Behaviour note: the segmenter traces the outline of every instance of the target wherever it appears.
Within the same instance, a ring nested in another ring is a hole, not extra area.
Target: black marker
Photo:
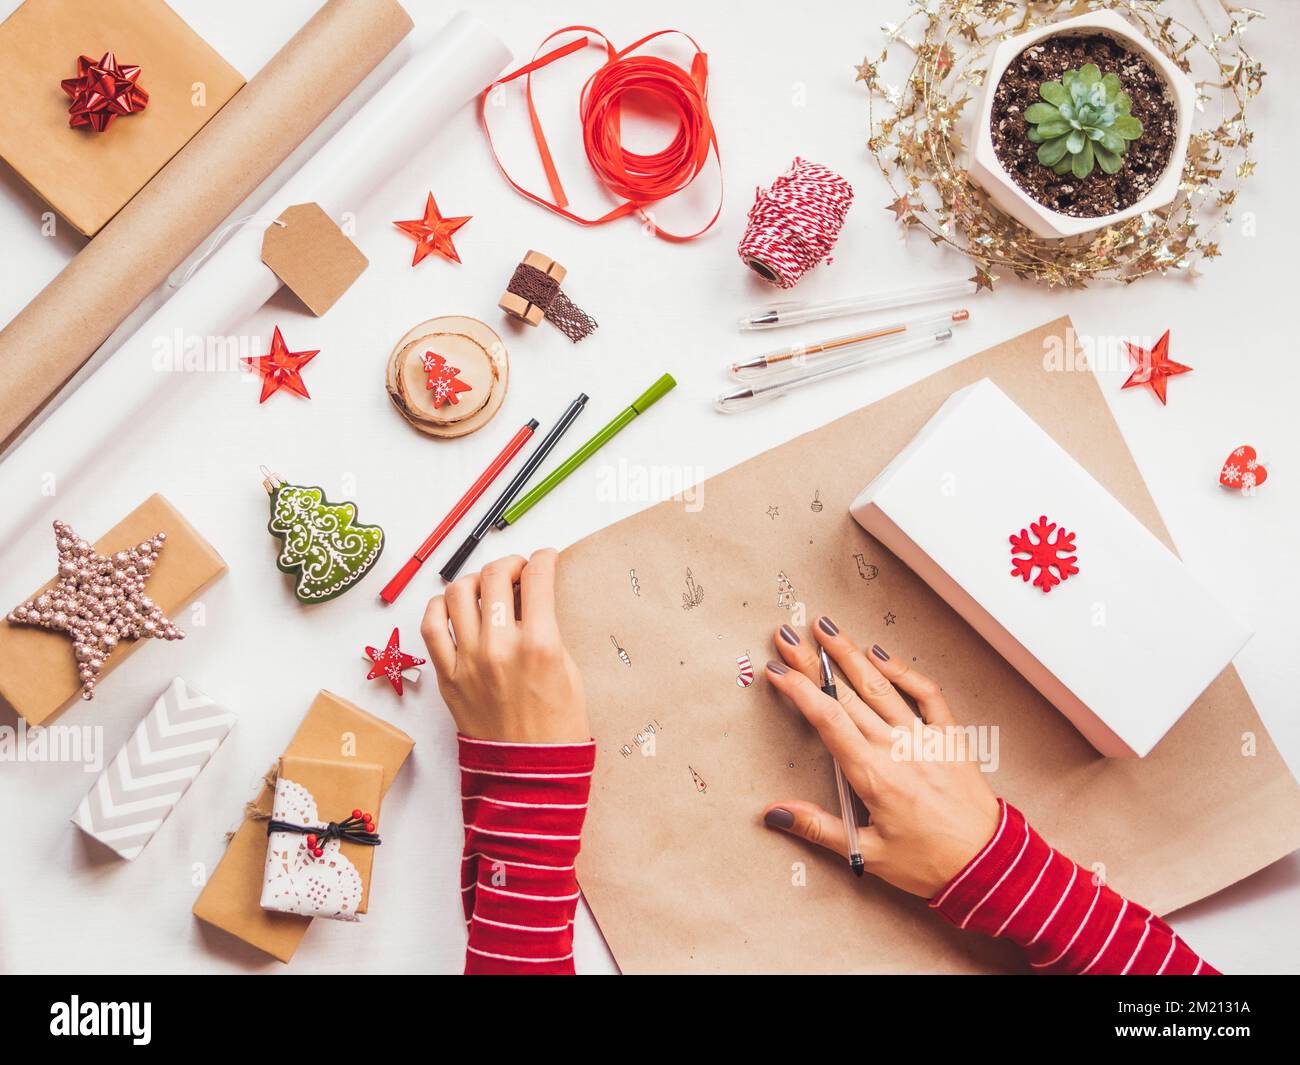
[[[510,482],[490,509],[440,571],[443,581],[451,582],[487,532],[506,510],[537,468],[562,437],[570,425],[582,411],[589,397],[581,392],[570,404],[556,424],[528,457],[524,465]]]

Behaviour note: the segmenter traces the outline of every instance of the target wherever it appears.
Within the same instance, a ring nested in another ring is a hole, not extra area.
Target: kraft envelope
[[[1105,759],[942,600],[853,521],[848,504],[956,390],[988,376],[1172,549],[1173,545],[1092,373],[1043,370],[1046,345],[1065,342],[1071,324],[1064,317],[971,358],[707,481],[697,513],[668,501],[597,533],[563,552],[557,594],[565,638],[584,676],[599,754],[578,869],[580,884],[615,957],[625,972],[981,972],[1025,967],[1014,946],[952,928],[917,899],[871,878],[856,881],[839,858],[760,824],[765,802],[800,796],[836,808],[832,763],[812,728],[759,677],[745,687],[746,662],[770,658],[772,630],[805,604],[809,621],[824,612],[860,641],[878,643],[940,682],[959,723],[999,726],[999,765],[991,786],[1023,811],[1052,845],[1090,868],[1095,862],[1116,890],[1162,915],[1219,890],[1300,848],[1300,793],[1231,666],[1222,672],[1144,761]]]

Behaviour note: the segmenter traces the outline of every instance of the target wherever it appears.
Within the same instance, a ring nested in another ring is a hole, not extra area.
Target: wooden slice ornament
[[[452,438],[466,435],[482,427],[496,414],[504,400],[508,385],[509,367],[507,351],[500,337],[483,322],[464,316],[442,316],[413,326],[398,342],[388,362],[386,384],[389,397],[405,419],[418,430],[434,437]]]

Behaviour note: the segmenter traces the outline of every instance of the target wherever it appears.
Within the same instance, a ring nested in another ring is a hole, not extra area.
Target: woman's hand
[[[803,638],[786,624],[777,631],[774,641],[785,664],[769,661],[765,675],[811,722],[870,812],[870,827],[859,828],[859,845],[867,870],[905,891],[929,898],[939,892],[992,837],[999,821],[999,805],[976,761],[968,757],[959,761],[928,760],[913,750],[913,732],[917,718],[900,691],[916,701],[926,731],[956,726],[938,685],[890,656],[876,644],[865,654],[826,617],[821,617]],[[845,831],[839,817],[808,801],[788,800],[771,804],[764,810],[764,822],[847,856]],[[817,645],[822,644],[848,683],[837,683],[838,701],[821,692]],[[906,729],[908,740],[896,742],[896,729]]]
[[[562,642],[556,618],[554,594],[557,554],[552,548],[535,552],[527,562],[518,555],[491,562],[479,573],[460,577],[429,602],[420,628],[438,677],[439,689],[461,733],[472,738],[524,743],[586,743],[591,737],[581,676]]]

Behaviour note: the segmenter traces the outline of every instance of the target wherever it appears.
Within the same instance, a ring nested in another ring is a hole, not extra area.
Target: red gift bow
[[[532,201],[581,225],[597,225],[637,212],[658,237],[681,243],[703,234],[718,220],[722,207],[720,156],[715,132],[707,107],[707,57],[690,35],[678,30],[659,30],[618,51],[603,34],[591,27],[574,25],[553,32],[540,43],[537,53],[556,37],[573,31],[587,34],[540,57],[489,85],[480,96],[480,118],[496,163],[511,187]],[[624,202],[599,218],[584,218],[565,209],[569,203],[544,134],[531,92],[531,73],[590,45],[592,36],[603,42],[608,57],[583,86],[579,108],[588,160],[602,184]],[[514,181],[497,155],[487,118],[487,98],[494,88],[522,76],[526,79],[525,92],[533,133],[554,201],[547,200]],[[711,151],[719,165],[719,204],[709,222],[692,234],[681,235],[662,230],[644,208],[685,189],[704,168]],[[621,143],[621,97],[633,91],[656,97],[680,117],[678,132],[666,149],[647,155],[627,151]],[[633,52],[654,39],[669,34],[681,34],[696,48],[689,73],[676,63],[653,56],[631,56]]]
[[[113,51],[107,51],[97,63],[87,55],[79,56],[77,77],[61,81],[62,89],[73,98],[69,110],[71,128],[89,127],[96,132],[104,132],[115,117],[139,112],[145,109],[149,98],[148,93],[136,83],[142,69],[137,65],[119,65]]]

